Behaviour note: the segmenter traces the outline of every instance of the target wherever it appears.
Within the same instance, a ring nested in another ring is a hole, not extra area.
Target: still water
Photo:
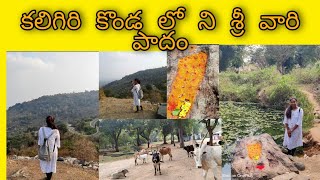
[[[222,122],[223,134],[225,141],[223,152],[223,166],[222,171],[224,180],[231,179],[231,167],[230,163],[232,159],[232,153],[235,146],[235,142],[238,140],[248,136],[257,135],[265,133],[269,134],[273,137],[277,144],[282,144],[284,131],[282,122],[283,120],[283,112],[276,110],[267,108],[263,108],[258,105],[259,104],[251,103],[225,102],[220,102],[220,115]]]

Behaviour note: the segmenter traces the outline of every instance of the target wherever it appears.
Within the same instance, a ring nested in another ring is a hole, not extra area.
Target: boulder
[[[14,160],[15,160],[19,157],[17,155],[13,155],[12,158]]]
[[[302,175],[298,175],[293,178],[291,179],[294,180],[310,180],[310,178],[306,176]]]
[[[295,167],[300,171],[306,170],[305,169],[305,165],[303,163],[299,162],[294,162]]]
[[[58,157],[57,161],[64,161],[64,158],[62,157]]]
[[[277,176],[271,179],[274,180],[290,180],[298,176],[299,175],[293,172],[289,173],[287,173]]]
[[[77,158],[75,158],[67,157],[66,159],[65,157],[65,162],[70,164],[74,164],[75,161],[77,161]]]
[[[83,166],[89,166],[90,163],[84,160],[80,160],[79,164],[81,164]]]
[[[24,168],[18,170],[18,171],[11,175],[11,178],[24,179],[24,178],[28,179],[29,178],[29,174],[25,171],[27,171],[26,167],[22,167]]]
[[[17,156],[17,160],[23,160],[25,158],[22,156]]]
[[[299,173],[299,171],[292,160],[290,160],[288,156],[282,152],[282,151],[269,134],[263,134],[261,135],[248,137],[241,140],[237,142],[235,149],[233,153],[232,170],[233,177],[234,176],[241,177],[239,179],[246,179],[240,176],[249,175],[254,179],[271,179],[279,175],[290,173]],[[261,148],[248,148],[249,147],[259,147]],[[248,153],[248,149],[250,149],[251,153]],[[250,146],[255,145],[257,146]]]
[[[92,168],[94,170],[98,170],[99,168],[99,167],[94,165]]]
[[[73,161],[73,164],[77,165],[81,165],[80,162],[81,161],[77,159]]]

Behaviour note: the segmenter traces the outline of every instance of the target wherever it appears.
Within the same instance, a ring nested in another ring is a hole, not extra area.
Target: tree
[[[225,71],[229,66],[229,60],[235,56],[235,52],[232,46],[220,46],[220,55],[219,70],[221,71]]]
[[[174,127],[174,122],[172,121],[170,122],[171,128],[171,144],[175,144],[174,139],[175,130]]]
[[[251,57],[251,63],[253,63],[257,65],[258,67],[263,68],[267,67],[268,65],[267,58],[266,60],[265,53],[265,47],[263,46],[261,46],[259,47],[254,50],[253,51]]]
[[[180,148],[184,148],[184,144],[183,133],[183,126],[182,121],[184,120],[180,120],[176,121],[178,122],[178,130],[179,134],[178,138],[179,136]]]
[[[231,67],[233,68],[237,68],[237,69],[243,65],[243,55],[245,46],[220,46],[220,56],[219,69],[220,71],[224,71]]]
[[[320,55],[319,46],[309,45],[307,46],[303,45],[301,46],[297,46],[296,51],[296,63],[303,67],[306,67],[307,65],[315,63],[318,58],[319,60]]]
[[[149,145],[151,132],[158,126],[157,122],[159,121],[151,120],[144,120],[143,132],[142,130],[140,133],[140,134],[143,138],[147,140],[148,144],[148,149],[150,145],[150,143]]]
[[[115,148],[116,152],[119,152],[119,137],[123,129],[128,125],[128,121],[126,120],[107,120],[100,123],[102,124],[101,128],[101,132],[105,134],[110,136],[113,141],[115,145]]]
[[[130,129],[131,129],[135,132],[136,136],[136,144],[138,147],[141,146],[140,137],[140,135],[143,130],[144,126],[144,122],[142,121],[137,120],[134,120],[129,122],[130,124]]]
[[[163,119],[161,120],[160,121],[160,127],[162,128],[163,140],[164,141],[163,144],[167,144],[166,138],[168,134],[169,135],[172,131],[172,124],[171,126],[172,121],[171,120]]]
[[[294,62],[293,62],[295,50],[296,46],[290,46],[279,45],[275,46],[266,46],[266,50],[265,55],[270,66],[271,63],[275,63],[277,67],[277,69],[281,74],[285,74],[286,72],[286,67],[290,67]]]
[[[210,140],[209,143],[210,146],[213,146],[213,131],[217,125],[219,121],[218,119],[214,119],[214,121],[212,125],[211,119],[206,119],[208,120],[201,120],[200,122],[204,123],[206,125],[207,131],[208,131]]]

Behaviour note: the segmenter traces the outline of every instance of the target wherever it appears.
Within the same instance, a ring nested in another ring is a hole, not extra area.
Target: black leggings
[[[52,171],[51,173],[46,173],[47,179],[47,180],[51,180],[52,175]]]
[[[294,156],[294,154],[296,150],[296,148],[295,148],[291,150],[288,149],[288,155],[290,155]]]

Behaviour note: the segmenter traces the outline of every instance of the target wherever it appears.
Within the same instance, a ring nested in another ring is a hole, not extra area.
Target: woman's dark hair
[[[290,104],[286,110],[285,114],[286,114],[287,119],[290,119],[291,117],[292,106]],[[293,100],[297,101],[297,99],[295,98],[290,98],[289,102],[291,102],[291,100]]]
[[[133,80],[135,81],[139,84],[142,82],[140,80],[136,78],[136,79]]]
[[[47,126],[51,128],[52,129],[57,129],[56,125],[54,123],[55,118],[52,116],[47,116],[46,120]]]

